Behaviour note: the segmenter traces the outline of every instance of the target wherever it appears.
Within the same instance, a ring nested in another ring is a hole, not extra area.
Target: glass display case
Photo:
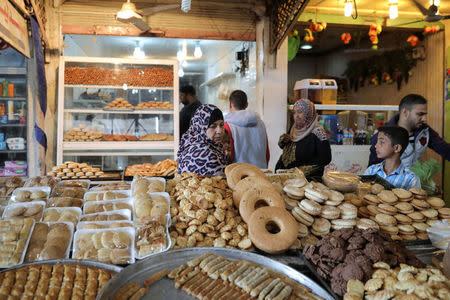
[[[98,165],[104,170],[124,170],[127,165],[142,163],[155,163],[161,160],[175,157],[179,142],[178,89],[178,65],[177,60],[144,60],[82,57],[63,57],[60,65],[58,111],[58,136],[57,159],[58,165],[64,161],[89,162],[93,165]]]
[[[28,172],[27,164],[28,160],[28,150],[29,140],[27,117],[28,106],[27,87],[27,72],[25,67],[0,67],[0,176],[27,176]]]

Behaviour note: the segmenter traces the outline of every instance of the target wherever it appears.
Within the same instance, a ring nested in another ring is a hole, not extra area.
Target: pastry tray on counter
[[[327,299],[336,299],[311,279],[290,267],[272,259],[250,252],[232,249],[208,247],[199,247],[197,248],[187,248],[170,251],[155,255],[124,268],[122,272],[118,275],[113,277],[103,288],[97,297],[100,300],[113,299],[114,295],[124,286],[134,281],[141,285],[147,278],[164,269],[171,270],[209,251],[231,260],[246,260],[267,268],[298,282],[311,289],[313,293]],[[162,296],[167,299],[196,299],[183,291],[175,288],[173,280],[165,277],[151,285],[144,299],[161,299]]]
[[[26,263],[14,266],[14,267],[2,269],[0,272],[4,272],[14,270],[33,265],[38,265],[42,264],[53,265],[59,264],[63,265],[68,264],[82,265],[104,269],[114,274],[117,274],[121,272],[123,268],[119,266],[110,264],[103,263],[95,261],[84,260],[62,259],[54,259],[56,260],[51,260],[37,261],[29,263]]]

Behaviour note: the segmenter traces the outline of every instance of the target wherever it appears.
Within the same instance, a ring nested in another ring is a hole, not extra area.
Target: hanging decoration
[[[439,25],[435,25],[433,26],[425,26],[424,29],[424,34],[431,34],[439,32],[441,28],[440,27]]]
[[[374,50],[378,50],[378,43],[379,41],[378,36],[382,31],[382,26],[378,24],[371,24],[370,27],[368,35],[369,35],[371,43],[372,43],[372,49]]]
[[[341,41],[342,40],[344,44],[348,45],[350,42],[352,38],[350,33],[342,33],[341,37]]]
[[[0,40],[0,51],[5,50],[8,48],[9,48],[9,44],[2,40]],[[0,54],[1,56],[1,52]]]
[[[306,42],[314,42],[314,36],[312,32],[309,28],[305,28],[307,29],[304,29],[305,33],[304,40]]]
[[[376,86],[382,83],[392,83],[396,82],[399,91],[403,82],[407,83],[410,75],[410,71],[417,65],[417,58],[413,57],[414,48],[410,47],[406,48],[389,51],[363,59],[350,61],[344,74],[350,83],[350,87],[356,91],[367,82]]]
[[[419,38],[415,35],[410,35],[407,40],[407,41],[412,47],[416,47],[417,46],[419,42]]]
[[[300,38],[299,34],[297,30],[295,30],[289,34],[288,39],[288,61],[292,61],[296,56],[300,46]]]
[[[327,25],[327,23],[326,22],[316,23],[318,22],[314,22],[310,25],[309,29],[314,33],[315,32],[321,32],[326,29]]]

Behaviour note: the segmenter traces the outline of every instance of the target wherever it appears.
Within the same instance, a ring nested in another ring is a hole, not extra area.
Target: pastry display
[[[78,223],[77,228],[78,230],[85,229],[102,229],[128,227],[133,227],[134,225],[132,221],[84,221],[86,222],[82,222]]]
[[[110,103],[105,106],[104,109],[121,110],[132,110],[134,107],[128,101],[123,98],[117,98]]]
[[[116,228],[113,230],[91,230],[87,229],[79,230],[75,233],[74,242],[73,258],[78,259],[84,259],[95,260],[106,263],[121,264],[134,263],[134,235],[135,233],[133,228],[126,227],[122,228]]]
[[[76,207],[65,207],[63,208],[59,207],[55,207],[53,208],[47,208],[44,212],[43,218],[43,222],[70,222],[75,226],[77,225],[78,221],[80,218],[81,213],[81,209],[80,209]]]
[[[161,222],[160,220],[149,217],[144,217],[135,222],[136,234],[136,256],[139,258],[143,258],[151,254],[158,253],[168,249],[168,239],[166,226],[166,222]]]
[[[133,176],[137,175],[146,176],[164,176],[162,177],[172,176],[176,173],[177,167],[177,162],[171,159],[167,159],[154,164],[146,163],[142,164],[138,164],[132,165],[127,167],[125,171],[125,176]]]
[[[248,227],[239,215],[238,211],[233,207],[232,191],[228,188],[226,180],[222,177],[206,177],[191,173],[177,174],[174,179],[168,181],[166,189],[170,192],[171,200],[170,207],[170,211],[172,218],[172,225],[170,231],[170,235],[172,239],[172,246],[175,248],[211,246],[220,247],[228,247],[242,249],[252,249],[252,243],[248,235]]]
[[[85,180],[89,178],[93,178],[104,177],[104,172],[102,172],[100,168],[90,166],[86,163],[78,163],[69,161],[52,168],[52,171],[49,172],[48,175],[58,177],[64,180],[71,179],[80,179]],[[72,183],[75,181],[71,181]]]
[[[389,266],[394,268],[402,264],[408,264],[417,267],[423,267],[424,265],[421,261],[416,258],[414,254],[401,244],[392,240],[389,235],[376,229],[361,230],[356,228],[346,228],[337,230],[322,237],[322,239],[314,245],[307,245],[303,250],[304,255],[314,266],[320,276],[330,283],[333,291],[338,295],[343,296],[347,291],[347,284],[349,280],[358,280],[365,282],[371,278],[373,271],[373,264],[379,262],[383,261]]]
[[[36,187],[34,188],[19,188],[14,191],[11,197],[11,202],[15,202],[18,203],[23,202],[42,201],[47,202],[48,197],[50,193],[50,187]]]
[[[172,109],[174,108],[173,104],[169,101],[149,101],[147,102],[142,102],[138,104],[135,108],[138,109]]]
[[[62,179],[52,176],[37,176],[28,179],[25,184],[24,187],[43,187],[47,186],[51,188],[52,190],[61,180]]]
[[[50,207],[77,207],[82,208],[84,201],[81,199],[69,197],[51,197],[48,201],[47,206]]]
[[[139,194],[151,193],[160,192],[164,192],[165,190],[165,180],[161,178],[149,178],[143,177],[139,175],[135,175],[132,184],[132,196],[135,196]]]
[[[23,203],[9,204],[5,209],[3,215],[3,219],[20,218],[32,218],[36,221],[41,221],[43,211],[45,207],[45,202],[41,201],[37,201],[32,203]]]
[[[25,182],[24,182],[22,178],[17,176],[13,176],[15,177],[6,177],[0,178],[0,197],[7,197],[11,196],[14,190],[23,186]]]
[[[156,133],[152,134],[149,134],[143,135],[138,139],[141,141],[173,141],[174,139],[173,135],[171,135],[163,133]]]
[[[129,88],[133,86],[156,87],[168,87],[173,86],[173,70],[156,67],[151,68],[117,69],[107,69],[99,67],[66,67],[64,74],[64,84],[71,84],[94,85],[114,85],[121,86],[125,84],[129,86]]]
[[[384,262],[378,262],[372,265],[374,271],[370,280],[364,283],[358,280],[348,283],[346,296],[344,298],[355,299],[350,296],[357,296],[362,300],[365,294],[365,299],[434,299],[447,299],[450,292],[450,280],[444,275],[440,269],[431,267],[419,268],[406,264],[400,264],[400,266],[393,268]]]
[[[30,239],[25,257],[25,262],[31,262],[39,260],[59,259],[68,258],[68,248],[69,248],[73,233],[73,227],[72,223],[45,223],[38,222],[35,225]]]
[[[24,252],[34,224],[34,220],[31,218],[15,218],[8,220],[0,220],[0,267],[7,267],[15,265],[22,263],[23,259]],[[0,287],[4,287],[1,284]]]
[[[125,190],[130,190],[131,188],[131,184],[127,182],[123,181],[116,181],[118,182],[104,183],[103,183],[91,188],[90,191],[106,191]]]
[[[51,194],[51,197],[68,197],[80,199],[83,199],[86,192],[86,189],[78,187],[58,187],[54,188]]]
[[[133,210],[131,200],[129,201],[113,200],[115,201],[105,201],[93,202],[89,202],[84,205],[83,210],[84,214],[90,214],[102,212],[106,212],[124,209],[128,209],[130,212]]]
[[[59,183],[58,186],[67,187],[78,187],[82,188],[89,189],[90,185],[90,181],[85,179],[86,180],[65,180]]]
[[[208,252],[197,258],[193,259],[173,270],[168,275],[169,278],[174,279],[176,287],[199,299],[293,299],[297,298],[304,299],[322,299],[321,297],[312,294],[311,290],[305,286],[288,278],[259,265],[244,260],[238,261],[231,261],[221,256]]]
[[[79,299],[94,300],[99,292],[103,287],[114,275],[106,270],[94,267],[89,267],[84,265],[68,264],[63,265],[59,264],[52,265],[46,264],[35,264],[4,272],[0,278],[0,288],[5,299],[34,299],[68,299],[66,298]]]
[[[81,124],[77,127],[74,127],[70,129],[65,132],[63,138],[64,142],[94,142],[101,141],[102,136],[102,132],[98,129],[93,128],[85,124]]]
[[[374,221],[379,225],[381,230],[390,234],[392,239],[404,241],[428,240],[426,229],[431,226],[431,223],[439,219],[445,219],[445,215],[439,214],[439,210],[444,208],[445,203],[442,199],[435,197],[427,197],[425,191],[420,189],[412,189],[409,191],[403,189],[397,188],[390,191],[378,184],[372,184],[367,193],[358,195],[354,194],[345,194],[347,200],[358,207],[358,216],[364,218],[368,218]]]
[[[111,221],[130,220],[131,218],[129,213],[128,215],[126,212],[130,213],[129,212],[129,210],[123,210],[125,211],[117,212],[113,211],[111,212],[97,213],[85,215],[81,216],[80,221]]]
[[[131,197],[131,194],[127,191],[102,191],[98,192],[89,192],[84,195],[85,201],[98,201],[115,200],[129,198]]]
[[[141,193],[133,197],[134,205],[134,214],[137,219],[145,217],[152,217],[157,218],[163,221],[169,213],[169,201],[168,196],[164,196],[164,193],[159,194],[155,194]]]

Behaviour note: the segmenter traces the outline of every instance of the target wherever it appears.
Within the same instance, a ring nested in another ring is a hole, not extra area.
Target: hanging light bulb
[[[398,16],[398,0],[389,0],[389,15],[390,19],[396,19]]]
[[[188,64],[186,60],[185,61],[184,60],[182,64],[181,64],[183,68],[187,67]]]
[[[138,41],[136,41],[136,45],[133,53],[133,57],[137,59],[141,59],[145,58],[145,53],[141,48],[141,43]]]
[[[436,15],[437,15],[441,14],[439,12],[440,0],[430,0],[430,5],[433,5],[437,7]]]
[[[182,0],[181,5],[181,10],[186,13],[190,11],[191,7],[191,0]]]
[[[344,14],[346,17],[350,17],[353,13],[353,1],[351,0],[345,0],[344,13]]]
[[[194,53],[194,57],[199,58],[203,57],[202,56],[202,50],[201,50],[199,41],[197,41],[195,47]]]
[[[178,71],[178,75],[179,77],[183,77],[184,76],[184,72],[183,68],[180,67]]]
[[[177,60],[180,62],[185,61],[183,60],[187,57],[186,56],[182,50],[179,50],[177,53]]]
[[[183,39],[182,50],[184,57],[185,59],[187,56],[187,42],[188,41],[184,40]]]

